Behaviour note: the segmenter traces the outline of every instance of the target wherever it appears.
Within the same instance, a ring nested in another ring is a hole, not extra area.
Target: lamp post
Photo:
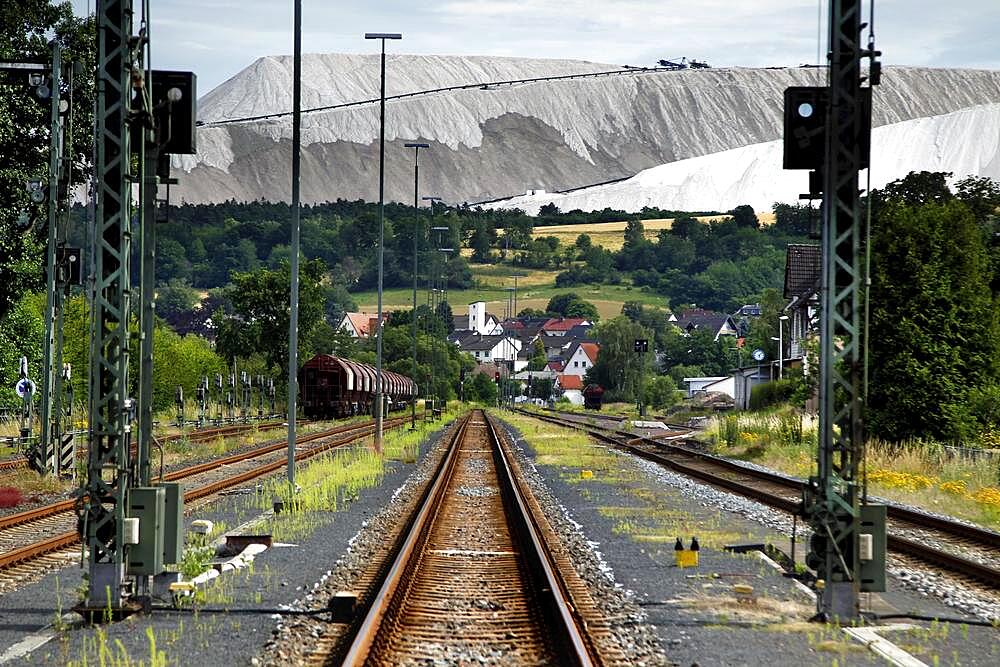
[[[430,305],[432,314],[436,317],[437,311],[437,306],[443,299],[443,289],[436,287],[440,278],[440,274],[437,268],[436,254],[433,264],[433,271],[428,271],[428,280],[431,286],[430,293],[431,301]],[[436,405],[438,395],[436,382],[437,348],[435,340],[432,335],[431,340],[431,357],[432,389],[435,403],[432,404],[432,410]],[[432,226],[431,231],[436,233],[436,247],[441,246],[441,234],[451,229],[447,226]]]
[[[441,303],[448,304],[447,289],[448,280],[447,275],[447,263],[449,259],[449,254],[455,251],[451,248],[440,248],[439,246],[438,251],[443,254],[441,292],[442,298]],[[447,347],[445,347],[445,353],[442,365],[442,377],[446,377],[447,361]],[[447,332],[447,322],[445,325]],[[445,398],[445,408],[447,403]],[[438,399],[442,398],[439,395]]]
[[[296,437],[298,340],[299,290],[300,202],[300,151],[301,103],[301,0],[295,0],[293,22],[293,100],[291,186],[292,194],[291,265],[288,384],[287,417],[288,421],[287,478],[291,492],[295,491],[295,459]]]
[[[381,41],[380,114],[379,199],[378,279],[376,351],[377,362],[376,375],[375,439],[374,443],[376,452],[381,454],[383,434],[383,383],[382,360],[383,308],[384,236],[384,160],[385,126],[385,43],[386,39],[399,40],[403,36],[398,33],[365,33],[365,39],[377,39]]]
[[[514,275],[510,277],[512,277],[514,281],[513,296],[513,304],[512,308],[511,319],[515,319],[517,316],[517,282],[520,275]]]
[[[416,337],[417,279],[418,230],[420,226],[418,211],[419,201],[418,197],[419,181],[419,149],[424,148],[430,148],[428,143],[404,143],[405,147],[414,149],[414,210],[413,249],[412,304],[412,376],[415,383],[417,372],[417,346]],[[414,396],[411,405],[411,430],[415,430],[415,416],[416,396]]]

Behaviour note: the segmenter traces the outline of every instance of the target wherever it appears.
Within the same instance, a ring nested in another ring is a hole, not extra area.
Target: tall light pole
[[[440,275],[437,269],[437,262],[436,257],[433,263],[433,275],[429,270],[428,275],[428,279],[431,286],[430,294],[431,298],[431,313],[436,316],[438,303],[443,299],[443,290],[436,287],[437,286]],[[438,397],[437,387],[435,378],[436,374],[437,356],[437,347],[432,335],[431,340],[431,366],[434,400],[435,402]],[[432,226],[431,231],[436,233],[436,247],[441,246],[441,236],[442,232],[450,231],[449,226]],[[436,407],[436,401],[431,408]]]
[[[377,39],[381,41],[380,112],[380,147],[379,170],[379,224],[377,305],[378,311],[377,318],[376,349],[377,361],[375,418],[376,424],[374,445],[377,453],[382,452],[383,426],[383,383],[382,360],[383,310],[384,236],[384,154],[385,132],[385,43],[387,39],[398,40],[402,38],[401,33],[365,33],[365,39]]]
[[[511,319],[515,319],[517,316],[517,282],[520,275],[514,275],[510,277],[512,277],[514,281],[513,296],[513,304],[511,316]]]
[[[296,439],[298,331],[299,289],[300,204],[300,136],[301,114],[301,0],[294,1],[293,99],[292,138],[292,184],[291,274],[288,379],[288,399],[287,404],[288,426],[287,476],[290,489],[294,492],[295,486],[295,451]]]
[[[424,148],[429,148],[429,144],[412,142],[403,144],[406,148],[414,148],[414,210],[413,247],[412,293],[412,379],[416,383],[417,367],[417,347],[416,336],[417,326],[416,322],[417,318],[417,277],[418,233],[420,222],[418,213],[419,203],[418,195],[419,191],[419,149]],[[411,405],[411,430],[415,430],[415,416],[416,396],[414,396]]]
[[[454,248],[439,248],[437,250],[443,254],[441,291],[442,297],[442,303],[448,304],[447,289],[448,282],[447,273],[447,265],[450,253],[454,252]],[[446,346],[445,351],[442,371],[445,371],[447,367],[448,348]],[[448,404],[445,398],[445,407]],[[447,377],[443,372],[442,377]],[[447,322],[445,325],[447,332]],[[449,229],[447,226],[443,229]]]

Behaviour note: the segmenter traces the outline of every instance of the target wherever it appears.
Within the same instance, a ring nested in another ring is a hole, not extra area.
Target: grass
[[[590,490],[594,485],[611,485],[630,500],[627,504],[598,505],[598,512],[612,522],[612,531],[659,553],[663,559],[672,561],[674,540],[681,535],[686,541],[696,535],[703,547],[720,548],[725,544],[742,541],[750,536],[731,530],[718,512],[698,517],[677,509],[669,489],[648,487],[638,482],[634,472],[622,464],[620,456],[603,445],[596,444],[587,436],[575,430],[550,424],[524,416],[504,414],[504,419],[516,427],[534,449],[537,465],[557,467],[563,480],[578,487],[585,497],[593,496]],[[584,479],[580,473],[586,470],[593,472],[593,478]]]
[[[333,513],[343,509],[359,496],[362,490],[376,486],[381,482],[392,462],[412,463],[416,460],[420,443],[432,432],[441,427],[441,423],[422,423],[413,431],[399,428],[384,434],[382,455],[376,454],[372,447],[372,438],[368,437],[349,447],[331,450],[312,459],[297,472],[296,481],[300,489],[294,493],[283,479],[273,478],[264,483],[250,501],[257,510],[270,509],[275,501],[280,501],[295,511],[273,515],[271,533],[274,540],[292,542],[305,538],[318,526],[333,519]],[[453,413],[448,422],[455,418]]]
[[[988,459],[977,461],[947,454],[937,443],[916,441],[893,445],[880,441],[869,441],[865,458],[869,493],[968,520],[995,530],[1000,529],[1000,487],[997,482],[997,461]],[[732,414],[716,418],[706,433],[716,452],[729,457],[752,461],[803,479],[816,471],[817,424],[815,419],[784,409],[776,412]]]
[[[607,319],[621,314],[621,306],[628,301],[638,301],[649,307],[664,307],[664,297],[648,291],[644,288],[636,288],[630,285],[591,285],[572,287],[556,288],[553,283],[522,288],[520,278],[517,300],[518,311],[528,307],[544,310],[551,298],[561,294],[576,294],[596,307],[602,318]],[[448,299],[456,316],[464,314],[468,304],[477,301],[487,301],[487,310],[502,317],[506,303],[507,293],[505,289],[497,287],[478,287],[466,290],[449,290]],[[404,288],[395,288],[383,291],[383,307],[387,310],[408,310],[412,303],[412,291]],[[366,312],[376,312],[376,292],[357,292],[353,297],[360,310]],[[418,304],[423,303],[426,298],[425,292],[418,292]]]

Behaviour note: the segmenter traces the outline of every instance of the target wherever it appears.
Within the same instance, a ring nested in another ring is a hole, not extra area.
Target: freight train
[[[361,414],[372,414],[375,401],[377,371],[373,366],[328,354],[318,354],[303,365],[298,373],[299,399],[305,416],[310,419],[339,418]],[[411,378],[383,369],[383,390],[386,412],[403,409],[416,399],[417,387]]]

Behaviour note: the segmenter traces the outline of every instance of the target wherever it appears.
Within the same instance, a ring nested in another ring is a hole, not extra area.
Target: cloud
[[[657,59],[687,56],[722,66],[796,65],[816,60],[818,6],[825,20],[827,2],[820,0],[589,0],[424,0],[346,1],[304,0],[303,45],[306,52],[372,52],[373,44],[362,39],[364,31],[403,31],[405,39],[391,47],[394,52],[425,54],[501,55],[580,59],[617,64],[652,65]],[[261,0],[158,0],[152,7],[154,65],[158,67],[196,70],[202,92],[210,89],[261,56],[291,53],[292,4]],[[964,0],[960,3],[944,3],[934,0],[880,0],[875,10],[878,44],[888,64],[1000,68],[1000,53],[992,43],[1000,32],[1000,4],[993,0]],[[81,15],[97,1],[73,0],[74,9]],[[821,31],[825,53],[826,26]]]

